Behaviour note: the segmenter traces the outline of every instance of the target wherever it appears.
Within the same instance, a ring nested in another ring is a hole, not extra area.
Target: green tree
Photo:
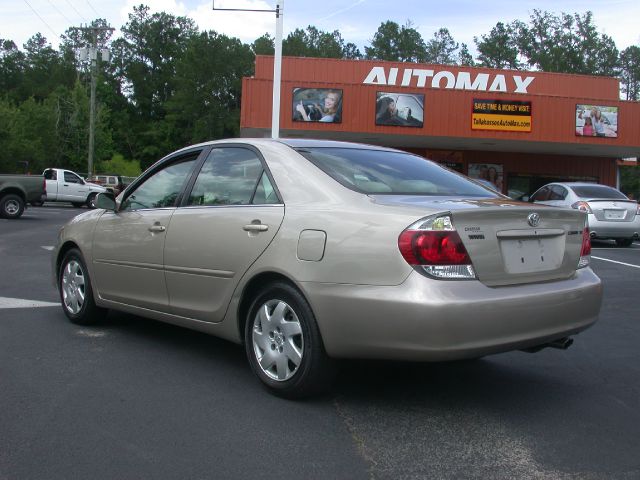
[[[236,136],[239,134],[240,101],[242,77],[251,75],[254,68],[254,56],[249,45],[243,44],[237,39],[228,37],[211,31],[201,33],[190,38],[185,52],[176,66],[176,93],[167,103],[168,112],[165,124],[167,135],[175,145],[181,146],[206,140]]]
[[[620,75],[622,87],[622,90],[625,94],[627,100],[640,100],[640,47],[636,46],[631,46],[620,52]]]
[[[457,64],[456,53],[459,48],[459,44],[455,41],[447,28],[441,28],[435,32],[433,38],[426,42],[426,62],[447,65],[453,65]]]
[[[266,33],[254,41],[251,46],[254,55],[274,55],[275,53],[274,38],[267,33]]]
[[[391,21],[386,21],[381,24],[374,35],[370,46],[365,46],[365,57],[369,59],[408,62],[424,62],[426,58],[426,45],[420,33],[412,27],[410,21],[404,26],[400,26],[396,23]]]
[[[498,22],[495,27],[493,27],[488,35],[481,35],[480,39],[474,36],[474,42],[479,53],[478,58],[480,66],[499,69],[519,69],[521,66],[518,60],[519,51],[518,50],[517,38],[518,22],[506,25],[502,22]]]
[[[283,40],[283,55],[305,57],[334,58],[360,58],[361,54],[355,45],[351,43],[346,43],[338,30],[331,32],[324,32],[315,27],[310,25],[306,30],[296,29]]]
[[[531,16],[529,25],[520,22],[517,35],[520,54],[524,56],[529,66],[545,71],[611,76],[615,76],[617,72],[618,60],[618,51],[613,40],[607,35],[598,33],[593,21],[591,12],[587,12],[583,15],[577,14],[572,15],[564,13],[558,16],[545,11],[535,10]]]

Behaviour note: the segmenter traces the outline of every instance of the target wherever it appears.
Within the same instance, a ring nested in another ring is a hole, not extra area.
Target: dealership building
[[[284,57],[282,64],[280,137],[332,139],[383,145],[419,154],[472,177],[484,178],[492,182],[504,193],[517,198],[551,181],[591,181],[614,186],[618,185],[618,166],[623,159],[640,157],[640,103],[619,100],[619,80],[614,78],[551,73],[363,60]],[[273,57],[257,56],[254,77],[244,78],[241,117],[241,137],[266,137],[271,136]]]

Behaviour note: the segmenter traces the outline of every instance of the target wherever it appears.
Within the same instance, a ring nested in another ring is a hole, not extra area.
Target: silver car
[[[584,211],[543,207],[511,200],[419,156],[386,148],[329,141],[303,140],[238,139],[210,142],[183,149],[158,161],[115,199],[104,193],[98,199],[100,209],[78,216],[61,229],[52,257],[53,274],[65,314],[73,323],[94,324],[111,308],[206,332],[244,345],[252,370],[274,394],[301,398],[329,387],[337,358],[349,358],[436,361],[471,358],[518,349],[535,351],[547,346],[567,348],[575,334],[595,323],[601,305],[602,283],[589,267],[590,244]]]
[[[534,203],[559,207],[568,207],[580,210],[587,213],[591,238],[606,239],[614,239],[617,245],[623,247],[630,247],[634,239],[638,239],[640,234],[640,207],[636,201],[629,199],[617,189],[604,185],[581,182],[567,182],[563,183],[551,183],[540,188],[530,197],[529,201]]]

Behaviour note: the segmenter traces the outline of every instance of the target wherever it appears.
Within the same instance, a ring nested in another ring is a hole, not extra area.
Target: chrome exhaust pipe
[[[592,238],[592,239],[596,237],[596,233],[595,231],[591,231],[590,234],[590,238]]]

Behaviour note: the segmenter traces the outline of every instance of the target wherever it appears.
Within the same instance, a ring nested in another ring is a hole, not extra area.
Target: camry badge
[[[527,218],[528,224],[533,227],[537,227],[539,225],[540,221],[540,215],[537,213],[530,213]]]

